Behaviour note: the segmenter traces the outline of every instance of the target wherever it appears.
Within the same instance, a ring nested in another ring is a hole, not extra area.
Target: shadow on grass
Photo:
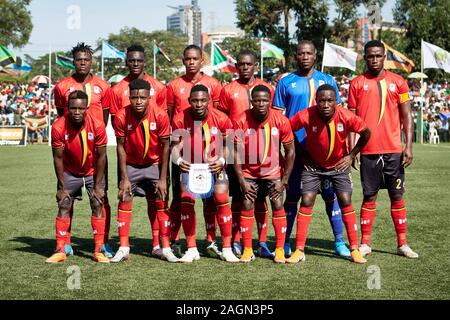
[[[54,252],[55,244],[55,239],[48,239],[28,237],[16,237],[8,241],[25,244],[26,246],[15,248],[14,251],[17,251],[36,254],[40,255],[44,257],[49,257]],[[75,255],[83,258],[92,259],[92,254],[94,247],[93,239],[89,238],[71,237],[71,244]],[[151,253],[153,246],[152,239],[130,237],[130,253],[133,255],[139,255],[147,257],[154,257]],[[209,243],[205,240],[197,240],[197,245],[201,255],[205,257],[206,248]],[[119,237],[111,237],[109,242],[115,252],[119,247]],[[186,241],[182,238],[180,242],[182,254],[187,250]],[[219,236],[216,241],[221,244],[221,239]]]

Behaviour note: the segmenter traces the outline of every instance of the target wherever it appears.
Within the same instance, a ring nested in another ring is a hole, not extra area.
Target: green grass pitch
[[[417,260],[411,260],[395,255],[396,247],[395,233],[389,210],[389,204],[386,192],[380,194],[373,234],[374,255],[368,257],[367,265],[357,265],[336,256],[333,250],[332,234],[322,201],[318,198],[310,228],[305,261],[296,265],[278,265],[267,259],[258,258],[251,264],[230,264],[205,257],[192,264],[171,264],[151,257],[151,233],[143,198],[135,200],[133,219],[131,229],[132,260],[124,263],[105,265],[96,264],[92,259],[93,240],[90,224],[90,212],[87,197],[76,204],[72,235],[75,253],[63,264],[49,265],[44,262],[54,249],[54,227],[57,208],[55,200],[56,181],[49,146],[0,147],[0,299],[202,299],[416,299],[450,299],[450,279],[447,274],[450,269],[450,213],[449,209],[450,191],[450,145],[442,144],[437,146],[414,145],[415,159],[413,165],[407,169],[407,184],[406,203],[408,214],[408,241],[421,257]],[[116,182],[115,170],[109,170],[110,196],[113,212],[111,231],[113,248],[118,248]],[[80,289],[68,289],[67,283],[72,265],[80,269]],[[203,218],[197,201],[198,225],[197,229],[199,249],[203,250],[205,234]],[[354,171],[354,205],[359,213],[361,193],[358,171]],[[111,169],[116,167],[115,148],[108,148]],[[373,282],[374,270],[379,271],[379,288],[368,289]],[[270,223],[268,238],[270,246],[274,245],[273,229]]]

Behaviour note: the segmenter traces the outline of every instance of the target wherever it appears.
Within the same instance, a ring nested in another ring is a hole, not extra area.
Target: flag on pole
[[[423,63],[423,68],[433,68],[442,69],[446,72],[450,73],[450,53],[447,51],[437,46],[427,42],[422,41],[421,46],[421,51]]]
[[[56,64],[63,67],[70,68],[68,69],[74,70],[75,68],[75,66],[73,64],[72,59],[71,59],[67,57],[63,56],[57,54],[56,59]]]
[[[238,73],[238,71],[236,67],[236,60],[233,58],[225,51],[216,44],[217,43],[212,42],[211,45],[212,45],[212,49],[211,66],[213,70],[217,70],[223,72],[234,73]]]
[[[262,45],[262,52],[263,58],[274,58],[279,60],[283,60],[285,59],[284,55],[284,51],[280,48],[266,41],[263,40],[261,41]]]
[[[154,41],[153,44],[154,44],[153,46],[154,54],[160,54],[169,62],[171,62],[171,60],[170,58],[161,47],[161,46],[156,43],[156,41]]]
[[[385,47],[386,57],[384,63],[384,68],[387,69],[397,69],[405,71],[409,73],[411,73],[412,70],[415,65],[413,61],[409,59],[404,55],[391,47],[384,42],[383,43]]]
[[[20,71],[25,72],[30,72],[31,70],[31,66],[25,62],[19,57],[17,57],[15,63],[7,67],[11,69]]]
[[[7,66],[11,64],[15,63],[16,59],[14,55],[5,47],[4,46],[0,46],[0,66],[3,67]]]
[[[122,52],[116,48],[104,41],[102,43],[102,54],[103,58],[116,58],[124,60],[126,56],[124,52]]]
[[[322,65],[330,67],[340,67],[349,69],[355,71],[356,69],[357,53],[347,48],[340,46],[327,42],[325,42],[324,49]]]

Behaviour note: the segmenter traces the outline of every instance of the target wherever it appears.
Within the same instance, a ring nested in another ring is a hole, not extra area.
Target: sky
[[[92,45],[100,38],[107,38],[110,33],[117,33],[125,26],[138,28],[149,32],[166,29],[166,17],[175,11],[167,6],[175,6],[189,4],[190,0],[136,0],[132,1],[104,0],[33,0],[29,8],[34,26],[28,45],[19,50],[13,48],[13,52],[19,55],[28,54],[34,58],[48,53],[50,48],[54,51],[67,51],[77,43],[82,41]],[[212,26],[236,26],[236,17],[234,0],[198,0],[202,13],[202,21],[203,31],[209,31]],[[395,0],[388,0],[382,10],[383,20],[392,21],[392,10]],[[330,7],[331,14],[335,11]],[[364,9],[360,8],[361,15]]]

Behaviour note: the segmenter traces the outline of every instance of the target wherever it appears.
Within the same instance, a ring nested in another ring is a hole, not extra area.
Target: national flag
[[[331,43],[325,42],[322,65],[324,66],[348,68],[353,71],[357,70],[356,69],[357,53],[351,50],[341,46],[336,45]]]
[[[0,66],[3,67],[7,66],[11,64],[15,63],[16,59],[14,55],[5,47],[4,46],[0,46]]]
[[[236,60],[233,58],[225,51],[221,48],[215,43],[211,43],[212,47],[212,51],[211,64],[213,70],[217,70],[223,72],[234,73],[238,73],[238,71],[236,67]]]
[[[409,73],[410,73],[415,65],[413,61],[409,59],[401,53],[391,47],[385,43],[383,42],[385,49],[386,57],[384,63],[384,68],[387,69],[397,69],[405,71]]]
[[[262,47],[262,52],[263,58],[274,58],[279,60],[283,60],[285,59],[284,55],[284,51],[280,48],[274,45],[269,42],[263,40],[261,41]]]
[[[116,58],[120,59],[125,60],[126,56],[124,52],[122,52],[113,46],[104,41],[102,43],[102,54],[103,58]]]
[[[437,46],[422,40],[421,47],[421,51],[423,62],[423,68],[435,68],[442,69],[450,74],[450,53],[447,51]]]
[[[56,59],[56,64],[60,66],[68,68],[72,70],[75,70],[75,65],[74,67],[72,59],[68,58],[69,57],[62,56],[57,54]]]
[[[155,56],[156,54],[160,54],[169,62],[171,62],[171,59],[169,57],[161,47],[161,46],[156,43],[156,41],[153,42],[153,48]]]
[[[30,72],[31,70],[31,66],[25,62],[20,57],[16,57],[16,61],[15,64],[9,65],[8,68],[15,70],[26,72]]]

